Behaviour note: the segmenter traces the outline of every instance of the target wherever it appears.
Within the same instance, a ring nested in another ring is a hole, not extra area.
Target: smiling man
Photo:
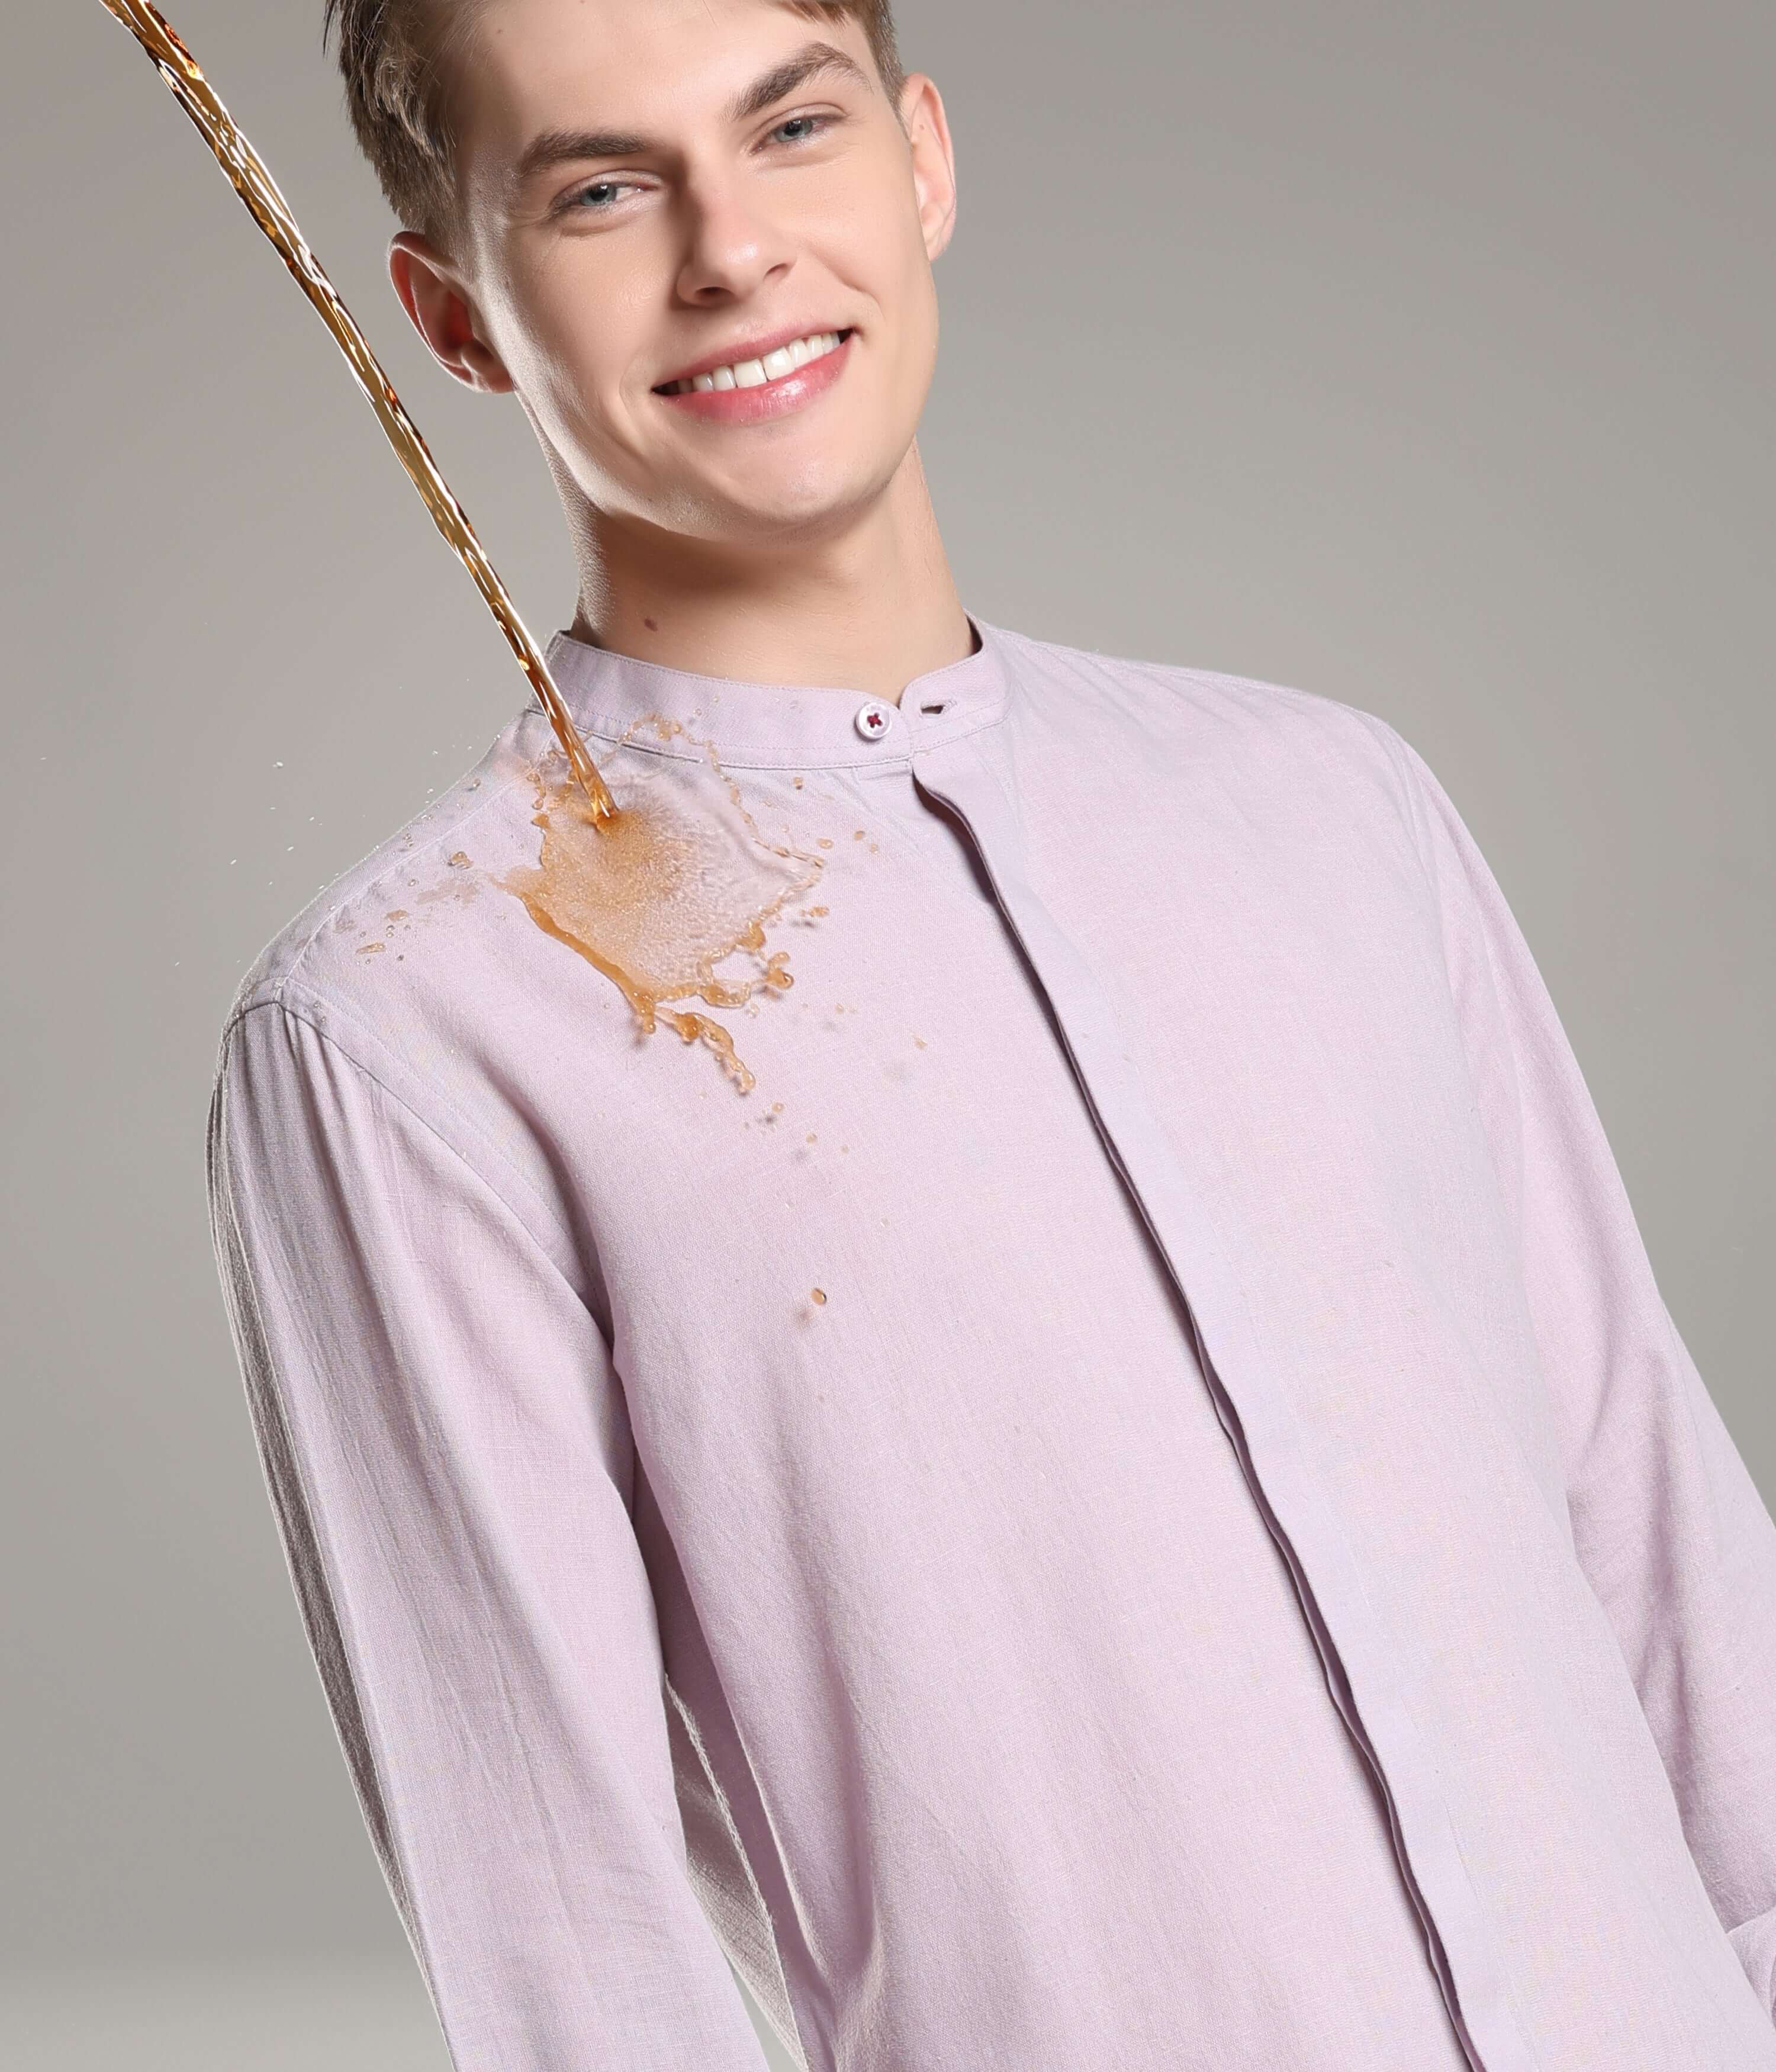
[[[1278,686],[1062,648],[966,613],[948,567],[914,439],[938,343],[932,274],[956,216],[955,158],[937,88],[902,71],[885,6],[767,0],[334,0],[353,121],[397,212],[393,285],[443,368],[523,407],[555,476],[582,580],[550,668],[623,802],[695,797],[730,837],[664,881],[673,914],[743,866],[820,874],[768,915],[796,983],[711,991],[757,1076],[742,1094],[699,1051],[638,1032],[623,995],[523,891],[554,840],[549,727],[528,709],[449,793],[335,885],[260,958],[228,1022],[211,1122],[214,1222],[261,1454],[303,1614],[364,1815],[460,2072],[757,2072],[763,2060],[727,1959],[809,2071],[1773,2072],[1776,2052],[1776,1528],[1663,1305],[1594,1109],[1523,939],[1454,808],[1412,749],[1367,714]]]
[[[943,101],[928,79],[902,80],[886,7],[500,0],[494,5],[442,10],[435,101],[380,105],[368,86],[352,98],[360,134],[412,230],[394,240],[390,268],[401,300],[443,365],[472,386],[518,397],[553,472],[582,569],[577,639],[687,672],[777,681],[857,685],[894,701],[911,677],[970,654],[974,639],[948,568],[914,439],[935,364],[939,321],[931,264],[948,242],[956,199]],[[342,7],[347,79],[381,79],[395,16],[422,35],[427,10]],[[434,123],[441,142],[422,151],[413,135]]]

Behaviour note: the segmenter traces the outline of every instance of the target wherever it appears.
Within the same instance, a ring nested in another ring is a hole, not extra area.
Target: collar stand
[[[562,630],[553,633],[545,652],[549,671],[580,731],[594,741],[614,744],[637,721],[653,714],[678,722],[700,741],[711,741],[723,765],[731,769],[858,768],[906,764],[912,754],[998,720],[1007,709],[1011,680],[1001,631],[968,614],[979,643],[973,654],[915,678],[906,686],[898,706],[852,688],[770,684],[684,671],[593,645]],[[632,745],[655,752],[697,759],[703,750],[680,738],[662,742],[644,730]]]

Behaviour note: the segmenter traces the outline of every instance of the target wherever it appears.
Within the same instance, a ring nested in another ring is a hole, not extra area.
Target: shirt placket
[[[1199,1365],[1253,1498],[1286,1561],[1341,1716],[1379,1786],[1402,1877],[1418,1914],[1451,2021],[1475,2072],[1535,2072],[1540,2062],[1519,2020],[1498,1952],[1466,1868],[1410,1688],[1410,1657],[1385,1630],[1331,1495],[1281,1390],[1268,1385],[1240,1281],[1204,1190],[1192,1186],[1170,1135],[1160,1124],[1106,989],[1030,881],[1015,804],[993,745],[995,730],[923,744],[916,717],[912,722],[911,772],[917,786],[956,816],[976,850],[1001,915],[1046,999],[1074,1075],[1106,1151],[1151,1236],[1188,1315]]]

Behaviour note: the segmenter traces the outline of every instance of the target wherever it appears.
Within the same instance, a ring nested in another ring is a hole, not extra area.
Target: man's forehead
[[[829,10],[798,0],[467,0],[456,24],[455,47],[471,76],[483,70],[532,92],[547,91],[552,80],[575,92],[600,84],[607,96],[668,101],[685,97],[699,82],[720,80],[746,66],[761,46],[789,46],[813,35],[865,54],[870,43],[857,10],[839,6]]]
[[[745,121],[772,71],[788,72],[812,52],[823,53],[823,68],[837,72],[849,64],[866,80],[873,76],[867,39],[849,13],[814,16],[791,0],[482,0],[458,76],[468,89],[462,145],[502,182],[521,179],[561,153],[545,142],[553,132],[558,144],[571,133],[607,136],[614,148],[576,156],[623,155],[668,139],[672,130],[713,115]]]

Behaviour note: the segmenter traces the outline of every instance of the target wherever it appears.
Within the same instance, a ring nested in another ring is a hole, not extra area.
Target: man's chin
[[[762,491],[756,483],[722,500],[719,511],[711,510],[714,532],[740,549],[814,542],[840,536],[853,528],[884,494],[885,486],[873,480],[865,483],[801,484]]]

